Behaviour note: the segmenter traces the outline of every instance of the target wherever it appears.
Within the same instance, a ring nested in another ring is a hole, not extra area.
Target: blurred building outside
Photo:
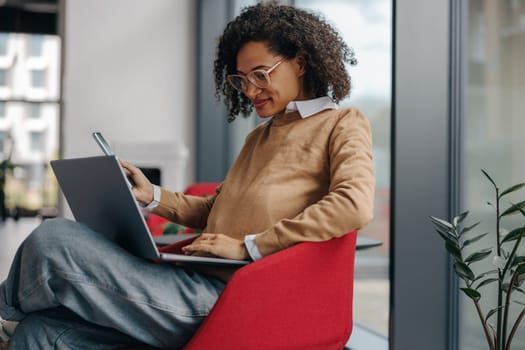
[[[46,35],[34,35],[15,33],[0,33],[0,151],[1,161],[8,161],[12,166],[7,169],[5,176],[5,204],[9,214],[15,217],[22,215],[35,215],[44,206],[56,207],[57,201],[57,185],[48,167],[49,161],[58,155],[60,76],[60,40],[58,36]]]

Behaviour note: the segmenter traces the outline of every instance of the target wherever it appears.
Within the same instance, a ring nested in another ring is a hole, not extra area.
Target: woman
[[[186,196],[153,186],[137,168],[126,162],[121,163],[135,184],[134,196],[154,213],[184,225],[204,229],[204,234],[183,249],[188,254],[212,255],[227,258],[257,260],[300,242],[327,240],[365,226],[372,216],[374,182],[372,166],[370,129],[367,120],[359,111],[352,109],[338,110],[336,104],[350,92],[350,79],[344,67],[345,62],[355,63],[353,54],[333,28],[317,16],[296,8],[271,4],[259,4],[246,9],[227,26],[219,41],[215,66],[216,93],[223,95],[231,118],[240,113],[247,115],[254,109],[259,116],[268,120],[257,127],[247,136],[245,145],[214,197],[206,198]],[[158,347],[182,348],[211,309],[234,270],[224,268],[178,267],[167,264],[155,264],[130,255],[112,242],[81,224],[60,219],[46,221],[31,234],[18,251],[7,280],[0,285],[0,317],[19,322],[9,342],[10,349],[18,349],[55,347],[59,349],[114,348],[138,341]]]

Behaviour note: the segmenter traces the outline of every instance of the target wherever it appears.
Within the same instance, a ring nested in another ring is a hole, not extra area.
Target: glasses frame
[[[231,74],[226,76],[226,78],[231,87],[240,92],[245,92],[248,88],[248,82],[261,89],[266,88],[271,85],[270,73],[274,70],[283,62],[288,58],[284,57],[274,64],[274,65],[267,69],[258,69],[251,71],[245,75],[243,74]],[[265,78],[267,85],[263,86],[259,85],[254,76],[258,73],[262,73]],[[235,85],[231,79],[240,78],[241,80],[241,86],[240,88]]]

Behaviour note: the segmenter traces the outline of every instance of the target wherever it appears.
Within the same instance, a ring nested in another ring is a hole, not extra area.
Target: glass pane
[[[2,56],[7,55],[8,49],[8,34],[6,33],[0,33],[0,56]]]
[[[295,6],[311,9],[324,15],[340,32],[346,43],[354,49],[358,63],[355,67],[348,67],[352,80],[352,88],[351,97],[341,102],[341,107],[356,107],[363,111],[370,121],[372,126],[374,146],[373,150],[376,181],[376,193],[374,219],[367,227],[360,232],[360,236],[372,237],[381,240],[384,244],[379,248],[358,252],[356,256],[356,276],[354,288],[354,320],[377,333],[388,337],[389,299],[389,258],[390,148],[391,70],[392,44],[392,2],[388,0],[355,0],[351,1],[335,0],[296,0]]]
[[[40,88],[44,87],[45,83],[45,70],[38,69],[34,69],[32,70],[31,71],[31,86],[33,87]]]
[[[501,1],[469,0],[468,5],[467,40],[465,60],[466,75],[464,96],[465,98],[462,143],[463,160],[462,169],[462,206],[471,211],[470,222],[482,221],[478,233],[491,232],[488,236],[471,249],[476,250],[495,246],[495,230],[496,224],[495,211],[486,201],[496,202],[494,189],[482,174],[481,169],[487,170],[502,190],[514,184],[525,182],[525,163],[523,159],[522,151],[525,147],[525,139],[522,134],[525,129],[525,71],[523,64],[525,60],[525,32],[524,27],[525,7],[522,1]],[[473,302],[462,297],[460,313],[460,348],[470,350],[484,349],[488,348]],[[493,284],[481,288],[481,306],[484,314],[496,307],[497,295],[497,287]],[[512,344],[512,349],[525,349],[525,325],[523,321]],[[502,218],[502,228],[509,230],[523,224],[523,219],[516,216]],[[472,268],[476,274],[495,268],[491,257],[485,261],[473,264]],[[506,209],[513,202],[525,200],[524,190],[502,199],[502,208]],[[510,308],[509,331],[523,306],[513,303]],[[514,292],[515,300],[525,303],[525,295]],[[488,322],[496,326],[497,319],[493,316]],[[517,253],[523,256],[525,252],[522,247]]]
[[[36,152],[43,151],[43,133],[41,132],[31,132],[30,135],[30,147],[31,151]]]
[[[0,87],[4,87],[7,86],[7,79],[8,73],[7,69],[0,68]]]
[[[30,38],[29,52],[29,56],[35,57],[39,57],[42,56],[43,48],[43,36],[41,35],[31,35]]]
[[[2,159],[5,158],[4,151],[5,153],[5,149],[4,145],[8,137],[8,133],[5,131],[0,131],[0,154],[2,154]]]
[[[37,119],[40,117],[41,113],[41,108],[42,104],[40,103],[30,103],[28,104],[29,108],[29,113],[28,113],[30,118]]]
[[[4,141],[4,157],[12,166],[6,174],[5,189],[5,204],[9,217],[16,220],[20,217],[35,216],[42,207],[53,207],[57,205],[58,197],[58,189],[55,178],[47,164],[58,155],[59,130],[60,94],[60,37],[51,35],[32,35],[16,33],[8,33],[10,54],[16,57],[7,73],[6,84],[16,93],[3,99],[6,105],[5,113],[9,118],[9,123],[0,128],[12,135],[12,142]],[[31,55],[36,55],[41,51],[37,61],[28,60]],[[27,118],[39,118],[38,120],[28,122]],[[37,49],[44,46],[45,50]],[[2,78],[0,72],[0,83]]]

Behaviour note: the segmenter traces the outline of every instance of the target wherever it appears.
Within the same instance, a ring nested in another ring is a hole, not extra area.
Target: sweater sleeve
[[[199,229],[203,229],[206,227],[208,216],[217,196],[220,192],[221,186],[219,186],[213,196],[205,197],[195,196],[183,194],[184,193],[171,192],[161,187],[161,195],[159,205],[152,210],[152,213],[163,217],[169,220],[188,227]]]
[[[369,122],[359,111],[353,110],[353,112],[345,115],[339,119],[329,137],[329,158],[330,180],[329,191],[321,200],[307,207],[295,217],[278,221],[274,226],[258,234],[256,238],[256,244],[263,256],[268,255],[297,243],[307,241],[324,241],[335,237],[339,237],[353,230],[362,228],[371,220],[373,211],[374,185],[371,133]]]

